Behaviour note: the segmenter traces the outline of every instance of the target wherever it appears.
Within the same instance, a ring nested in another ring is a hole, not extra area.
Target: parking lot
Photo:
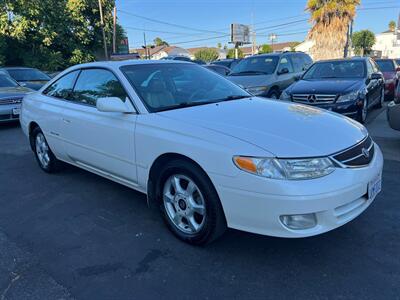
[[[219,240],[205,247],[192,247],[174,238],[164,225],[157,211],[149,210],[144,195],[75,167],[67,167],[60,173],[49,175],[40,170],[18,125],[1,125],[0,130],[0,265],[0,299],[70,299],[219,299],[223,297],[251,299],[400,299],[400,133],[393,131],[387,126],[384,109],[370,113],[367,126],[375,140],[382,148],[385,158],[383,178],[383,190],[371,207],[355,220],[336,230],[323,235],[304,239],[284,239],[261,236],[230,230]]]

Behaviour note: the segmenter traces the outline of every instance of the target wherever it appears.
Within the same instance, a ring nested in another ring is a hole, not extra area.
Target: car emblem
[[[369,158],[370,154],[368,149],[364,148],[362,149],[362,153],[365,158]]]
[[[314,95],[309,95],[308,98],[307,97],[309,103],[313,103],[316,102],[316,96]]]

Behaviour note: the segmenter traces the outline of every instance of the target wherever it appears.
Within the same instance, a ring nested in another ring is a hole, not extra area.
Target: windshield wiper
[[[253,97],[250,95],[229,95],[231,96],[227,96],[227,97],[215,100],[215,102],[222,102],[226,101],[237,100],[247,98]]]
[[[246,74],[251,75],[263,75],[268,74],[267,72],[257,71],[252,71],[248,70],[250,71],[233,72],[227,75],[229,76],[233,76],[246,75]]]

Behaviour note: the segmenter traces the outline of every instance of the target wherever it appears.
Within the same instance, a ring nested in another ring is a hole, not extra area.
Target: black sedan
[[[38,90],[46,83],[52,78],[40,70],[34,68],[20,67],[5,67],[0,70],[6,73],[23,86],[34,90]]]
[[[295,102],[302,103],[323,108],[352,117],[362,123],[366,120],[368,110],[373,107],[381,107],[385,96],[383,75],[379,70],[375,62],[368,58],[354,58],[352,59],[345,59],[321,61],[315,63],[294,83],[283,92],[280,99]]]

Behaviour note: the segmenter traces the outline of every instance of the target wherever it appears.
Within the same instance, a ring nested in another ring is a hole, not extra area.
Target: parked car
[[[205,65],[204,67],[213,71],[223,76],[227,76],[231,71],[230,69],[222,65],[217,65],[212,64],[208,65]]]
[[[397,86],[394,101],[392,101],[388,104],[387,111],[387,116],[388,122],[391,128],[396,130],[400,130],[400,83],[398,83]]]
[[[178,55],[174,56],[167,56],[162,58],[161,60],[175,60],[182,61],[193,62],[191,58],[186,56],[181,55]]]
[[[312,63],[312,59],[307,54],[299,52],[285,52],[283,53],[279,53],[265,54],[253,56],[244,59],[234,67],[228,77],[229,80],[243,87],[252,94],[258,96],[276,99],[278,99],[282,91],[292,84]]]
[[[204,244],[217,238],[228,227],[265,235],[297,238],[320,234],[338,227],[357,217],[372,203],[381,189],[382,153],[361,124],[328,111],[299,104],[267,100],[255,97],[223,77],[195,64],[169,61],[127,61],[123,62],[99,62],[74,66],[65,71],[39,91],[25,96],[20,125],[27,136],[40,168],[47,172],[54,172],[61,160],[147,194],[149,204],[159,208],[168,227],[178,238],[193,244]]]
[[[31,89],[36,90],[40,89],[40,88],[52,78],[40,70],[34,68],[18,67],[5,67],[0,69],[2,71],[7,73],[22,86],[25,86]]]
[[[372,59],[368,58],[354,58],[352,59],[344,59],[321,61],[314,63],[305,73],[301,78],[282,93],[280,99],[306,104],[323,108],[357,119],[361,123],[365,122],[369,110],[373,107],[381,107],[384,101],[384,82],[382,74]]]
[[[395,60],[391,59],[376,59],[375,61],[377,65],[378,65],[381,72],[383,73],[385,81],[385,96],[390,99],[394,99],[395,89],[399,81],[400,75],[400,65],[397,64]]]
[[[230,69],[232,69],[242,60],[240,59],[220,59],[222,60],[217,60],[212,62],[211,64],[216,65],[221,65],[226,67]]]
[[[28,88],[20,86],[18,83],[7,74],[0,71],[0,123],[14,121],[18,121],[19,119],[21,105],[23,97],[30,92],[32,92],[32,90]]]

